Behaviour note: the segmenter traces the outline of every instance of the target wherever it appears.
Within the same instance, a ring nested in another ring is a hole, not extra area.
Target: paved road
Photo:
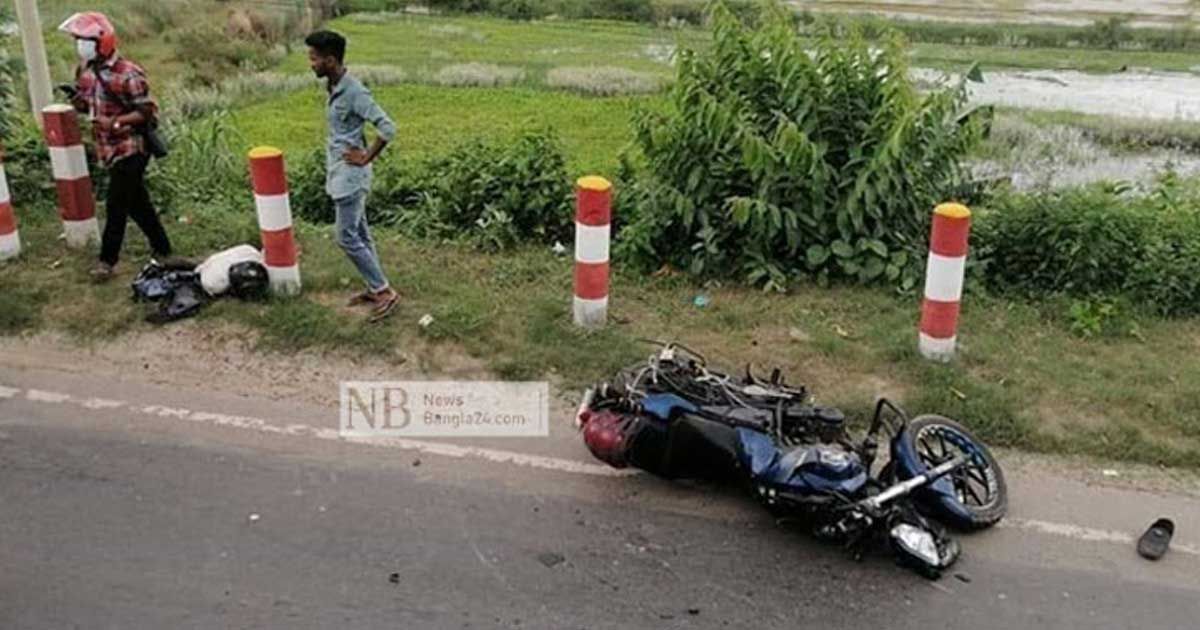
[[[478,441],[486,449],[363,446],[322,438],[300,427],[331,427],[336,422],[330,409],[146,384],[128,376],[106,378],[31,367],[0,357],[0,628],[710,628],[887,627],[1058,628],[1191,628],[1200,616],[1200,539],[1194,533],[1200,510],[1189,495],[1092,486],[1025,459],[1007,459],[1013,490],[1013,518],[1003,528],[964,538],[965,555],[955,575],[934,584],[893,567],[885,555],[859,563],[778,524],[728,490],[667,483],[647,476],[617,477],[593,469],[563,421],[546,441]],[[1126,539],[1160,513],[1171,513],[1179,524],[1178,549],[1157,565],[1137,559]],[[512,449],[539,457],[504,462]]]

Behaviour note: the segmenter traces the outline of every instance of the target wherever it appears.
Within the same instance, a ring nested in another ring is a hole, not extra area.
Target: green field
[[[555,67],[601,65],[624,67],[632,70],[669,74],[669,55],[677,44],[700,45],[706,41],[706,33],[698,29],[661,29],[650,25],[607,21],[544,21],[531,23],[477,16],[390,16],[364,22],[364,16],[352,15],[332,22],[328,27],[343,33],[350,42],[348,63],[397,66],[414,75],[428,75],[446,65],[474,62],[520,67],[527,70],[530,80],[539,82],[547,70]],[[307,70],[306,58],[294,54],[281,65],[283,71]]]
[[[614,168],[619,151],[629,140],[628,120],[631,113],[637,107],[654,105],[657,101],[650,97],[595,98],[528,88],[487,89],[407,85],[377,89],[375,93],[381,104],[398,123],[399,135],[392,151],[419,157],[441,152],[472,137],[511,138],[522,131],[550,125],[560,134],[574,170],[609,172]],[[301,154],[321,144],[324,132],[324,91],[315,86],[312,90],[253,105],[237,112],[235,118],[239,130],[247,145],[267,144],[277,146],[290,155]]]

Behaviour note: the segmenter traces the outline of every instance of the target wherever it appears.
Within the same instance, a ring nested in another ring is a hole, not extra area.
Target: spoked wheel
[[[968,457],[968,462],[937,483],[942,485],[949,484],[953,489],[953,495],[940,493],[941,508],[936,516],[948,525],[962,529],[980,529],[991,526],[1003,518],[1007,510],[1007,489],[1001,469],[989,450],[962,425],[943,416],[927,415],[914,419],[906,429],[904,439],[911,441],[910,446],[927,470],[960,456]]]

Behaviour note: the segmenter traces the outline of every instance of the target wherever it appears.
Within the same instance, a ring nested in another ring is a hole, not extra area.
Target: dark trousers
[[[114,266],[118,261],[125,234],[127,219],[131,217],[146,236],[155,255],[159,257],[165,257],[171,255],[171,245],[168,237],[149,196],[144,177],[149,159],[146,154],[138,154],[120,160],[111,166],[109,188],[106,203],[107,217],[102,239],[100,261]]]

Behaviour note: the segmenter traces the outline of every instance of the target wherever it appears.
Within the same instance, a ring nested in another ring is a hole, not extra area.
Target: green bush
[[[220,28],[211,24],[193,26],[174,35],[172,42],[175,59],[188,65],[187,83],[213,86],[241,71],[263,71],[280,60],[280,54],[269,43],[256,39],[247,39],[229,36]]]
[[[712,12],[713,45],[707,52],[682,51],[666,111],[640,111],[634,122],[638,156],[624,160],[621,179],[629,182],[620,198],[621,216],[630,218],[619,234],[617,254],[646,269],[667,263],[703,276],[736,275],[751,282],[777,288],[795,276],[812,275],[820,279],[844,278],[862,282],[888,281],[910,290],[919,279],[932,208],[959,186],[966,176],[961,160],[981,138],[982,120],[960,121],[966,95],[965,85],[921,95],[909,80],[904,44],[895,35],[878,48],[853,31],[845,41],[828,32],[811,44],[796,38],[790,12],[780,4],[766,6],[759,28],[748,28],[720,2]]]
[[[49,152],[40,132],[31,120],[24,120],[14,117],[10,130],[3,136],[4,166],[11,194],[15,202],[22,205],[39,200],[53,199],[56,193],[50,165]]]
[[[438,237],[468,236],[488,249],[506,248],[527,240],[543,242],[568,238],[573,226],[570,200],[572,191],[566,168],[566,159],[556,136],[548,131],[524,134],[514,142],[489,144],[476,140],[460,146],[445,156],[428,161],[425,171],[428,175],[420,194],[420,203],[413,218],[398,224],[419,235]],[[405,199],[413,199],[413,186],[409,184],[399,189]]]
[[[1078,298],[1121,297],[1162,315],[1191,315],[1200,313],[1200,186],[1166,178],[1152,195],[1137,196],[1101,187],[1000,197],[977,216],[972,236],[973,256],[979,261],[985,283],[995,291],[1037,297],[1064,295]],[[1086,321],[1106,314],[1103,308],[1086,304],[1075,309],[1073,318],[1084,322],[1083,328],[1095,328]]]
[[[13,129],[18,123],[18,87],[23,70],[21,61],[10,47],[15,45],[10,35],[5,32],[0,32],[0,139],[7,141],[11,136]],[[7,6],[0,6],[0,23],[11,24],[13,16]]]
[[[369,210],[375,225],[391,225],[416,238],[470,240],[487,249],[503,249],[531,241],[543,243],[569,239],[573,225],[571,206],[572,191],[563,151],[554,133],[544,131],[527,133],[511,142],[486,143],[477,139],[463,144],[448,153],[418,162],[383,162],[377,168]],[[333,205],[324,192],[324,155],[316,150],[292,166],[289,174],[292,206],[299,218],[318,223],[331,223],[335,220]]]

